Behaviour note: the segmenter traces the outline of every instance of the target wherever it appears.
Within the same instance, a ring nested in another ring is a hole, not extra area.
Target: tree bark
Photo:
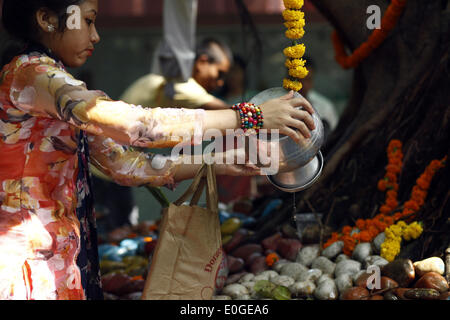
[[[400,178],[399,200],[400,204],[409,199],[413,185],[430,161],[449,155],[450,101],[448,90],[450,79],[449,44],[449,12],[446,1],[436,0],[425,1],[417,0],[408,0],[404,12],[396,26],[384,43],[354,70],[354,80],[351,98],[338,126],[322,150],[325,156],[325,166],[321,179],[310,189],[299,194],[298,211],[308,210],[307,202],[326,215],[332,203],[336,204],[331,216],[325,215],[324,219],[334,228],[353,223],[357,218],[369,218],[376,214],[379,207],[384,201],[384,193],[377,191],[377,181],[384,176],[387,160],[386,149],[390,139],[400,139],[403,143],[404,163]],[[434,178],[425,204],[416,217],[425,223],[425,231],[422,236],[422,256],[447,248],[449,229],[448,216],[450,211],[448,197],[450,171],[448,163]],[[366,10],[369,5],[378,4],[383,11],[391,1],[380,0],[368,1],[328,0],[312,0],[314,4],[341,34],[349,48],[354,49],[367,38],[371,31],[366,28]]]

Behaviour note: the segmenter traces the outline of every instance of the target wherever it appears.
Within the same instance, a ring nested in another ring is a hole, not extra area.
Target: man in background
[[[169,76],[170,72],[165,72],[165,75],[151,73],[140,78],[133,83],[122,95],[121,100],[133,104],[151,108],[156,107],[199,108],[210,110],[231,108],[228,104],[214,96],[213,93],[223,86],[225,78],[233,62],[231,51],[226,45],[216,39],[210,38],[206,38],[198,44],[191,77],[185,81],[179,74],[174,73],[174,77]]]

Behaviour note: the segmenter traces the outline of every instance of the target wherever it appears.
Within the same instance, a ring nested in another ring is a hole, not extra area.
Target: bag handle
[[[173,203],[180,207],[192,194],[193,196],[190,202],[190,206],[197,205],[206,184],[206,195],[207,205],[208,209],[214,212],[218,212],[218,202],[217,185],[214,165],[209,165],[205,163],[199,168],[196,174],[192,183],[182,196]],[[205,175],[205,170],[206,172],[206,178]]]

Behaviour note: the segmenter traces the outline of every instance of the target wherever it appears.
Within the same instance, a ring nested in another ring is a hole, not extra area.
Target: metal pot
[[[315,125],[315,130],[311,131],[311,137],[303,140],[298,144],[288,136],[280,135],[278,141],[276,141],[279,152],[279,170],[277,174],[267,176],[268,180],[276,187],[281,190],[287,192],[297,192],[305,189],[311,186],[319,177],[323,168],[323,157],[320,150],[324,142],[324,127],[317,111],[312,115]],[[259,105],[269,100],[280,97],[289,93],[284,88],[280,87],[271,88],[261,92],[252,98],[250,102]],[[302,97],[299,93],[295,92],[295,97]],[[273,142],[272,138],[269,134],[268,138]]]

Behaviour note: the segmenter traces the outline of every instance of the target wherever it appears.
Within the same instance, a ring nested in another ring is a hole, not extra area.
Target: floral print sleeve
[[[45,116],[55,118],[69,123],[91,134],[108,136],[120,144],[151,148],[166,147],[172,147],[180,143],[200,143],[202,134],[205,111],[200,109],[195,110],[185,109],[166,109],[158,108],[146,109],[140,106],[135,106],[119,101],[112,101],[104,92],[88,90],[83,82],[75,79],[52,59],[46,56],[31,57],[24,55],[17,60],[10,92],[10,97],[12,102],[18,110],[13,111],[27,113],[33,116]]]
[[[128,186],[140,186],[144,185],[159,186],[165,186],[170,189],[174,189],[176,185],[173,177],[179,165],[182,161],[182,157],[172,158],[139,151],[119,144],[112,139],[92,135],[88,137],[91,163],[93,165],[103,173],[110,177],[118,184]]]

